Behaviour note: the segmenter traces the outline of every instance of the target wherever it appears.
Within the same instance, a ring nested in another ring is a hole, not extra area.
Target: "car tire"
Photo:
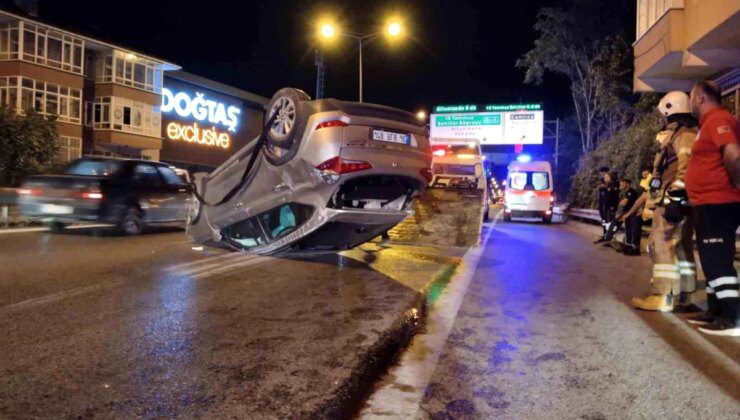
[[[310,96],[300,89],[292,88],[284,88],[276,92],[266,107],[265,124],[269,121],[273,114],[277,113],[276,118],[271,125],[267,127],[265,155],[270,163],[277,166],[287,163],[296,154],[305,125],[305,117],[301,103],[310,100]]]
[[[68,225],[69,224],[63,222],[57,221],[53,221],[49,224],[49,228],[51,232],[55,233],[59,233],[65,230],[65,229]]]
[[[141,212],[138,208],[134,207],[127,208],[118,224],[118,227],[121,233],[131,236],[140,234],[144,230],[143,216]]]

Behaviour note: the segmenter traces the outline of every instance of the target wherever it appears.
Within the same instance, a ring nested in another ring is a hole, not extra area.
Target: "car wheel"
[[[265,116],[265,124],[275,114],[275,119],[267,129],[267,141],[265,152],[268,161],[275,165],[281,165],[289,161],[297,150],[302,135],[305,122],[302,113],[301,102],[309,101],[310,97],[303,90],[292,88],[284,88],[277,91],[268,104]]]
[[[67,223],[57,221],[53,221],[49,224],[49,228],[51,232],[58,233],[63,231],[68,225]]]
[[[143,231],[144,225],[142,218],[142,214],[140,210],[134,207],[129,207],[125,212],[123,216],[118,225],[119,229],[123,234],[128,235],[138,235]]]

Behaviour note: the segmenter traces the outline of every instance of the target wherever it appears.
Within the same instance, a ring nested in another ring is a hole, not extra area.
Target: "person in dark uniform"
[[[603,238],[607,241],[611,241],[626,219],[624,216],[637,200],[638,194],[636,190],[631,185],[631,181],[626,179],[619,180],[619,200],[616,215],[608,225],[607,230]],[[627,234],[626,243],[632,243],[635,241],[630,241],[631,237],[631,232]]]
[[[620,181],[620,189],[622,192],[622,198],[620,202],[620,210],[618,220],[624,223],[625,227],[625,240],[622,252],[626,255],[640,255],[640,247],[642,223],[641,215],[636,214],[626,215],[641,195],[631,184],[631,180],[624,179]]]
[[[614,219],[619,201],[619,184],[615,176],[610,172],[608,167],[603,167],[598,170],[601,176],[598,188],[598,207],[600,216],[602,220],[602,226],[603,232],[601,237],[597,239],[594,243],[599,243],[608,241],[607,235],[609,225]]]

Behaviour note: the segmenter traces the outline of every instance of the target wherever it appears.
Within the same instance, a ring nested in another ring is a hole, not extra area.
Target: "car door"
[[[159,222],[167,220],[168,213],[167,206],[167,201],[169,196],[167,186],[162,176],[155,166],[149,163],[140,163],[135,166],[133,173],[133,181],[135,194],[138,202],[144,214],[144,222]]]
[[[192,195],[191,195],[189,186],[182,177],[177,174],[173,169],[163,166],[158,166],[157,169],[165,181],[168,198],[166,202],[166,216],[168,220],[177,221],[186,221]]]

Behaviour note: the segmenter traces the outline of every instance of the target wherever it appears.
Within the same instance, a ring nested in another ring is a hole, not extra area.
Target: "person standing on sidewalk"
[[[648,252],[653,262],[653,273],[651,281],[651,294],[645,297],[633,298],[632,302],[634,307],[642,310],[668,312],[673,311],[676,305],[683,306],[688,302],[688,295],[695,291],[696,278],[692,242],[693,227],[686,206],[680,202],[676,202],[685,190],[684,177],[691,152],[691,148],[696,137],[696,121],[690,111],[689,96],[682,92],[673,91],[662,97],[657,109],[665,119],[667,124],[667,128],[655,137],[661,146],[655,157],[653,168],[653,177],[650,184],[650,201],[655,205],[650,237],[648,241]],[[639,200],[625,216],[629,218],[636,213],[641,204]]]
[[[624,192],[624,197],[620,205],[624,208],[618,220],[624,223],[625,229],[625,241],[624,246],[621,251],[626,255],[641,255],[640,248],[642,219],[639,211],[627,216],[627,214],[635,205],[640,195],[635,189],[631,187],[631,182],[625,178],[620,181],[620,189]]]
[[[602,223],[602,236],[597,239],[594,243],[599,243],[608,241],[607,236],[610,223],[614,220],[619,200],[619,183],[610,172],[608,167],[603,167],[599,169],[600,179],[599,184],[597,188],[598,192],[598,208]]]
[[[729,336],[740,336],[737,317],[740,298],[737,273],[734,267],[736,232],[740,223],[740,130],[737,119],[721,105],[721,94],[716,82],[704,81],[693,87],[691,94],[691,110],[700,120],[700,132],[692,150],[692,155],[686,176],[686,184],[690,201],[694,207],[698,253],[707,282],[708,313],[687,319],[691,324],[702,325],[699,330],[706,334]]]

